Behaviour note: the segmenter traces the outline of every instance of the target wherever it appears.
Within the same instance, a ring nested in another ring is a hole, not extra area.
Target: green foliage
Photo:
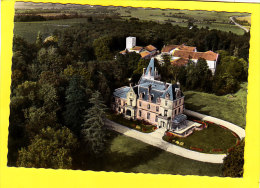
[[[37,56],[37,60],[39,63],[39,67],[40,71],[51,71],[56,73],[60,73],[66,66],[67,62],[65,57],[65,60],[59,53],[57,48],[53,46],[49,46],[48,48],[41,48],[38,52]]]
[[[97,91],[92,94],[92,95],[89,101],[92,106],[85,112],[87,113],[85,116],[85,121],[82,125],[82,131],[81,131],[83,139],[86,144],[87,148],[88,149],[90,153],[94,153],[97,156],[102,156],[105,150],[106,146],[106,135],[107,137],[105,126],[104,128],[104,123],[105,113],[106,107],[101,99],[101,94]]]
[[[224,159],[223,168],[223,175],[226,177],[242,177],[243,175],[244,157],[244,151],[245,141],[243,140],[242,139],[241,143],[233,148]]]
[[[39,133],[40,130],[47,127],[48,126],[57,127],[57,119],[56,112],[54,111],[49,111],[44,107],[36,108],[38,107],[33,106],[32,107],[25,109],[24,110],[25,126],[26,132],[29,138],[32,138]]]
[[[72,167],[72,152],[76,149],[77,145],[77,140],[74,136],[69,129],[63,127],[63,128],[56,130],[52,128],[48,127],[46,129],[42,129],[40,133],[33,138],[30,145],[26,148],[22,148],[19,152],[17,163],[17,166],[26,167],[42,168],[67,169]]]
[[[244,59],[233,56],[231,56],[227,55],[227,52],[221,51],[219,51],[221,59],[217,67],[217,68],[214,80],[213,89],[213,90],[216,94],[221,95],[230,93],[234,93],[239,90],[239,85],[241,81],[245,81],[247,80],[248,70],[248,65],[246,61]]]
[[[40,31],[39,30],[36,40],[36,46],[39,48],[41,48],[43,44],[43,37]]]
[[[80,131],[80,125],[82,124],[83,120],[83,113],[85,109],[86,103],[86,94],[84,88],[83,88],[81,83],[81,79],[79,76],[75,75],[70,79],[68,88],[67,88],[65,93],[66,97],[66,101],[65,110],[63,114],[63,116],[66,126],[72,130],[76,135],[78,135]]]
[[[98,60],[102,61],[103,60],[109,60],[113,58],[113,54],[111,52],[110,45],[111,47],[112,38],[109,36],[101,36],[103,37],[98,37],[100,38],[94,40],[93,44],[95,55],[97,59]]]

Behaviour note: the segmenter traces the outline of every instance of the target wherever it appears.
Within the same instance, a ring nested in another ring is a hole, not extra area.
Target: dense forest
[[[161,24],[154,22],[140,21],[136,19],[128,21],[114,20],[109,17],[103,20],[88,19],[88,23],[76,25],[65,30],[58,30],[44,40],[40,33],[32,45],[19,36],[14,36],[13,47],[11,96],[10,113],[8,166],[16,166],[54,168],[75,168],[75,163],[82,163],[74,154],[79,153],[86,158],[102,158],[102,152],[106,146],[108,134],[104,129],[103,119],[106,111],[109,107],[112,93],[114,89],[131,83],[137,83],[142,73],[143,68],[147,66],[149,60],[140,59],[140,54],[130,53],[123,55],[117,53],[125,48],[125,37],[130,36],[135,36],[139,46],[152,44],[159,49],[168,44],[183,44],[196,46],[198,51],[204,51],[211,50],[219,53],[220,57],[215,75],[211,73],[204,58],[195,63],[190,61],[187,66],[174,66],[170,64],[169,57],[164,57],[165,64],[161,66],[156,62],[163,81],[174,83],[179,81],[183,90],[197,90],[222,95],[236,92],[239,88],[239,84],[247,79],[249,40],[250,34],[246,32],[243,36],[206,28],[198,29],[195,25],[192,29],[166,24]]]

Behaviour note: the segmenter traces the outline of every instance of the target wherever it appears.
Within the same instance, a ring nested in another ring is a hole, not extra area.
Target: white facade
[[[127,37],[126,40],[126,49],[129,50],[135,46],[136,46],[136,37]]]
[[[208,66],[211,71],[212,71],[213,75],[214,75],[216,68],[216,61],[214,61],[206,60]],[[174,57],[173,55],[172,60],[175,60],[181,58],[179,57]],[[198,59],[190,59],[195,63],[197,63]]]

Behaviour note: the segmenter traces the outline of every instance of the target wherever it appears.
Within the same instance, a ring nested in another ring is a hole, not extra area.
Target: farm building
[[[126,49],[118,53],[124,54],[123,55],[127,53],[128,52],[135,52],[141,55],[141,58],[146,59],[148,59],[155,55],[157,51],[157,48],[152,45],[148,45],[144,47],[140,46],[136,46],[136,37],[127,37],[126,40]]]

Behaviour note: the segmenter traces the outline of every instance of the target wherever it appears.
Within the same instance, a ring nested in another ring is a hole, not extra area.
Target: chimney
[[[146,68],[143,68],[143,76],[145,74],[146,70]]]
[[[180,88],[180,82],[178,80],[177,83],[176,83],[179,88]]]
[[[150,95],[152,87],[151,83],[148,87],[148,94]]]

